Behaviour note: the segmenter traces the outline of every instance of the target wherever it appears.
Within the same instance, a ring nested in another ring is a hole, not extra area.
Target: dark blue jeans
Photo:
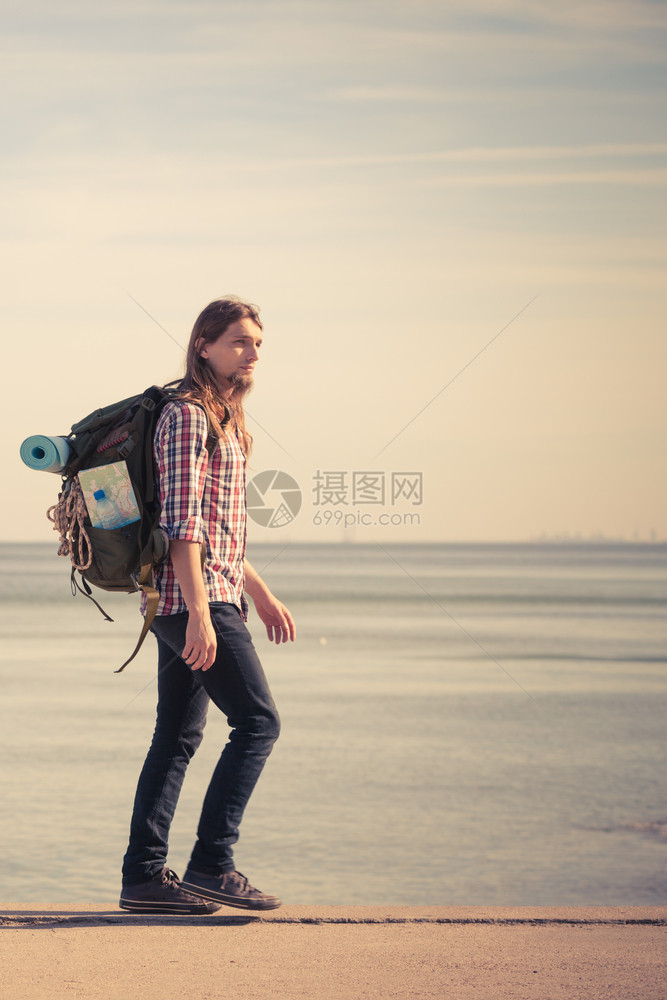
[[[152,629],[159,645],[157,718],[154,736],[139,778],[132,816],[129,845],[123,863],[123,885],[136,883],[155,877],[166,864],[169,832],[188,763],[202,741],[209,700],[224,713],[231,728],[230,737],[220,756],[205,797],[190,865],[197,870],[214,875],[234,869],[233,846],[238,838],[238,828],[245,808],[279,732],[280,722],[268,685],[250,635],[236,607],[230,603],[211,603],[211,616],[217,637],[216,659],[208,671],[193,671],[179,656],[184,647],[188,612],[156,617]]]

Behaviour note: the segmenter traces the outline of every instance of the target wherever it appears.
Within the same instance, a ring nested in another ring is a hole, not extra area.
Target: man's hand
[[[278,644],[289,640],[294,641],[296,633],[294,622],[288,609],[276,599],[259,575],[246,558],[244,562],[245,576],[245,590],[253,600],[258,614],[266,627],[268,638]]]
[[[186,641],[181,657],[192,670],[201,669],[205,671],[211,667],[215,659],[217,647],[217,637],[209,613],[203,618],[190,613],[186,630]]]
[[[273,596],[272,592],[266,592],[253,597],[256,610],[260,618],[266,627],[268,637],[270,641],[274,641],[278,644],[289,640],[294,641],[296,634],[294,622],[288,609]]]

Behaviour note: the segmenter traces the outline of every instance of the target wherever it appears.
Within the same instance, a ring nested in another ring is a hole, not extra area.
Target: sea
[[[246,811],[235,864],[257,886],[295,904],[500,905],[642,905],[667,903],[667,545],[644,543],[305,544],[280,542],[251,546],[249,558],[296,619],[296,643],[271,645],[256,615],[249,623],[282,716],[283,731]],[[1,898],[4,902],[117,903],[133,795],[156,715],[155,644],[152,636],[123,674],[114,673],[133,647],[140,627],[137,596],[96,594],[115,621],[106,622],[91,602],[70,592],[69,565],[50,543],[0,545],[2,728]],[[206,786],[228,733],[225,720],[212,708],[202,746],[189,767],[171,835],[169,864],[181,875],[188,859]]]

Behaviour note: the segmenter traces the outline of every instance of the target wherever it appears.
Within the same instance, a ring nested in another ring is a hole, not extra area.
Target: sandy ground
[[[314,998],[326,1000],[389,1000],[393,998],[431,998],[459,1000],[598,1000],[667,1000],[667,907],[642,908],[323,907],[287,906],[259,918],[227,907],[208,917],[151,917],[127,914],[101,905],[56,906],[0,904],[0,994],[10,1000],[55,1000],[77,998],[88,1000],[234,1000]]]

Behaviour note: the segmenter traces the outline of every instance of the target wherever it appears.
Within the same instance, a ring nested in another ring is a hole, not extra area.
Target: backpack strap
[[[137,582],[138,587],[146,597],[146,603],[143,627],[134,650],[130,656],[115,673],[121,673],[138,653],[150,629],[157,612],[160,596],[154,585],[153,564],[150,560],[141,567],[141,572]],[[202,573],[204,569],[206,556],[206,546],[204,540],[200,544],[200,556]]]
[[[82,586],[75,577],[77,566],[72,566],[71,575],[71,582],[72,594],[75,595],[77,590],[86,597],[91,600],[102,614],[106,621],[112,622],[114,621],[95,599],[92,595],[92,592],[87,581],[80,571]]]
[[[153,579],[152,564],[142,567],[142,577],[138,584],[139,588],[146,597],[147,601],[145,610],[144,623],[138,640],[134,650],[130,656],[114,673],[119,673],[123,671],[128,664],[132,661],[139,651],[150,629],[156,614],[160,596],[153,584]],[[147,571],[148,579],[144,579]]]

